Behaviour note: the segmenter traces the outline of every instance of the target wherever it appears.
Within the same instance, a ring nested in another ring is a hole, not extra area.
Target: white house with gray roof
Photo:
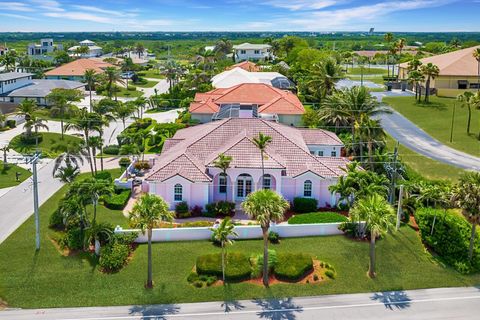
[[[271,50],[271,46],[267,44],[256,44],[245,43],[233,46],[235,61],[237,62],[245,60],[266,60],[273,59],[274,56]]]

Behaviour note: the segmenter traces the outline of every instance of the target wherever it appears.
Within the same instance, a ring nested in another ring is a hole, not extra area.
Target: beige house
[[[438,96],[453,97],[466,91],[476,92],[479,86],[478,67],[478,61],[473,57],[473,53],[476,48],[480,48],[480,46],[477,46],[426,58],[419,60],[424,64],[432,63],[438,67],[440,71],[439,76],[432,80],[431,81],[431,88],[435,88]],[[401,63],[399,71],[399,79],[408,79],[408,63]]]

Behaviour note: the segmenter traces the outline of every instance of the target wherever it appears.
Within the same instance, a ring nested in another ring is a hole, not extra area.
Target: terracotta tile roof
[[[196,94],[194,100],[191,104],[189,110],[192,113],[203,113],[212,114],[219,111],[221,104],[229,104],[233,103],[246,104],[254,104],[259,105],[259,112],[273,114],[303,114],[305,110],[302,104],[296,95],[289,91],[283,90],[261,83],[244,83],[226,89],[222,88],[216,89],[206,93],[200,93]]]
[[[265,165],[267,168],[284,169],[287,176],[297,176],[309,170],[322,177],[335,177],[345,174],[340,168],[345,168],[348,159],[340,158],[318,157],[311,155],[303,136],[302,131],[296,128],[273,122],[256,118],[230,118],[222,120],[179,130],[172,139],[165,141],[167,147],[157,159],[154,167],[146,180],[163,181],[175,175],[180,175],[189,180],[201,182],[211,181],[211,177],[207,173],[207,167],[213,166],[213,162],[222,152],[233,157],[232,167],[245,168],[261,168],[261,162],[260,153],[252,141],[260,132],[273,138],[266,151]]]
[[[468,48],[426,58],[420,59],[423,64],[431,63],[437,66],[440,70],[439,75],[450,76],[477,76],[478,61],[473,57],[473,53],[475,49],[480,48],[480,46],[476,46]],[[408,62],[400,64],[400,68],[408,68]]]
[[[86,70],[91,69],[95,70],[98,73],[103,73],[105,68],[114,66],[110,64],[97,59],[78,59],[71,62],[49,71],[44,74],[47,76],[83,76]]]
[[[238,63],[226,68],[226,70],[231,70],[238,67],[246,71],[253,72],[257,72],[261,71],[261,68],[256,64],[250,61],[244,61],[239,63]]]
[[[314,129],[302,128],[297,129],[300,131],[304,140],[307,145],[343,145],[343,142],[332,132],[324,130]]]

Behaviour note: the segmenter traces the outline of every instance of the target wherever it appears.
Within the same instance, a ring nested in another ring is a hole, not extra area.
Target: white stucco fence
[[[270,230],[278,233],[281,238],[295,237],[318,236],[335,235],[344,234],[338,228],[341,223],[324,223],[320,224],[302,224],[292,225],[286,224],[272,225]],[[211,236],[211,232],[209,227],[195,227],[193,228],[163,228],[153,229],[152,238],[152,242],[186,241],[199,240],[208,240]],[[235,230],[239,236],[234,239],[255,239],[262,238],[262,232],[260,226],[256,225],[254,226],[235,226]],[[143,234],[138,229],[123,229],[117,225],[114,233],[127,233],[136,232],[140,234],[136,240],[137,243],[143,243],[147,242],[147,236]]]

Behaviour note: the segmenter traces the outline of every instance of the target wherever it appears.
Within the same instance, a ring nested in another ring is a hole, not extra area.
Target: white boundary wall
[[[270,230],[278,233],[280,237],[286,238],[291,237],[322,236],[344,234],[337,227],[342,223],[324,223],[322,224],[299,224],[295,225],[283,224],[276,225],[272,223]],[[211,239],[211,230],[207,227],[195,227],[191,228],[163,228],[153,229],[152,234],[152,241],[155,242],[182,241],[203,240]],[[255,239],[262,238],[262,232],[260,226],[256,225],[254,226],[235,226],[235,230],[239,236],[234,239]],[[136,242],[143,243],[147,242],[147,236],[143,234],[137,229],[123,229],[118,226],[115,229],[115,233],[124,233],[139,232]]]

